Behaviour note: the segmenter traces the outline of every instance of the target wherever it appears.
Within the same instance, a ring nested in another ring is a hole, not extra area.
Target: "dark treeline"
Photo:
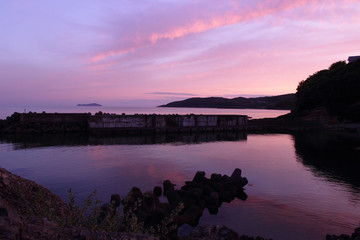
[[[291,112],[296,115],[306,115],[316,110],[322,110],[331,116],[337,117],[338,121],[360,121],[360,60],[348,64],[344,61],[341,61],[334,63],[327,69],[319,71],[310,76],[305,80],[300,82],[297,88],[296,95],[297,99],[294,107]]]

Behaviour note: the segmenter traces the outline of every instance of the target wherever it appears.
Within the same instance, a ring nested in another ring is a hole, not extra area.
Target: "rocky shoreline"
[[[65,227],[60,223],[71,214],[69,207],[64,201],[47,189],[39,185],[32,181],[27,180],[13,174],[0,167],[0,239],[18,240],[19,239],[29,240],[42,239],[154,239],[154,238],[137,234],[120,233],[108,233],[90,230],[83,227]]]
[[[68,204],[47,189],[39,185],[32,181],[24,179],[0,167],[0,239],[24,239],[28,240],[41,239],[114,239],[152,240],[159,239],[200,240],[210,239],[211,240],[265,240],[261,237],[251,237],[239,234],[225,226],[200,226],[194,229],[189,235],[180,237],[176,236],[162,237],[158,238],[147,234],[126,232],[109,232],[96,230],[81,226],[73,226],[64,224],[64,222],[72,213]],[[352,235],[327,235],[325,240],[360,240],[360,228],[357,228]],[[194,180],[205,180],[203,172],[199,172],[195,175]],[[242,186],[247,181],[239,176],[239,170],[234,170]],[[181,190],[171,190],[168,194],[174,196],[179,194]],[[192,185],[197,184],[196,181],[189,181],[185,189]],[[195,195],[199,193],[192,191]]]
[[[32,181],[24,179],[0,167],[0,239],[24,239],[28,240],[43,239],[105,239],[120,240],[124,239],[141,240],[169,239],[190,240],[228,240],[232,239],[237,240],[265,240],[261,237],[251,237],[239,234],[225,226],[200,226],[194,229],[189,235],[180,237],[175,236],[158,238],[147,234],[126,232],[110,232],[95,230],[80,226],[67,226],[62,223],[72,214],[68,204],[47,189],[39,185]],[[326,240],[360,240],[360,228],[357,228],[352,235],[327,235]],[[194,177],[203,179],[203,174],[201,173]],[[192,180],[188,185],[195,184]]]
[[[0,239],[26,239],[30,240],[35,239],[138,239],[149,240],[158,238],[146,234],[126,232],[109,232],[97,230],[82,226],[75,226],[68,223],[69,217],[73,215],[70,205],[48,190],[32,181],[24,179],[0,167]],[[203,172],[198,172],[193,181],[189,181],[182,190],[174,190],[172,182],[164,183],[164,188],[169,202],[161,205],[166,206],[176,205],[178,201],[183,201],[191,204],[190,208],[194,209],[194,205],[190,203],[193,197],[208,196],[200,193],[198,186],[206,182],[210,184],[210,180],[205,178]],[[234,231],[224,226],[198,227],[189,236],[177,237],[176,235],[162,236],[159,239],[179,239],[184,240],[207,239],[255,239],[260,240],[264,238],[259,237],[255,238],[246,236],[240,236]],[[149,193],[144,193],[142,200],[144,201],[143,206],[137,213],[137,217],[144,217],[149,206],[156,207],[152,202],[148,207],[149,199],[153,202],[156,197],[149,197]],[[225,177],[225,181],[230,182],[238,181],[240,187],[247,183],[247,179],[240,177],[241,171],[235,170],[232,177]],[[185,223],[189,221],[198,221],[199,215],[194,215],[189,210],[187,216],[185,210],[185,215],[181,215],[176,221],[181,221]],[[221,198],[227,198],[228,202],[235,197],[225,190],[220,193]],[[217,206],[208,205],[204,199],[204,207],[198,207],[199,210],[206,207],[216,212]],[[213,193],[214,198],[218,198],[219,194]],[[207,203],[211,203],[214,199],[207,199]],[[217,186],[221,188],[224,186],[216,182]],[[109,207],[109,204],[104,204],[101,209],[105,206]],[[221,177],[221,175],[214,175],[214,177]],[[244,193],[240,195],[244,199]],[[220,202],[214,202],[215,205]]]

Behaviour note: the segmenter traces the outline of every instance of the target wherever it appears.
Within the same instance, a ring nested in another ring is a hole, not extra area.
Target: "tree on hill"
[[[340,61],[332,64],[328,69],[319,71],[317,72],[298,84],[296,95],[297,99],[294,107],[291,112],[296,115],[306,115],[317,109],[324,109],[331,115],[337,117],[340,121],[345,120],[360,121],[360,60],[348,64],[344,61]]]

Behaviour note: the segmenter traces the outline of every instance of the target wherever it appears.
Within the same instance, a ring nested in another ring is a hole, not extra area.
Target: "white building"
[[[348,61],[350,63],[351,63],[359,59],[360,59],[360,56],[349,56]]]

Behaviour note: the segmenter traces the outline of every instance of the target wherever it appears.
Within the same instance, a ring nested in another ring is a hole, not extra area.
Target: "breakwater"
[[[96,134],[101,133],[154,133],[158,132],[165,133],[198,132],[235,131],[247,129],[248,120],[248,116],[244,115],[194,115],[196,114],[183,115],[171,114],[173,115],[143,114],[128,115],[104,114],[100,112],[93,115],[84,113],[15,113],[0,123],[0,133],[50,133],[73,132],[87,132]]]
[[[247,116],[243,115],[196,115],[192,114],[188,115],[155,115],[157,114],[149,115],[129,115],[97,114],[99,115],[90,116],[89,121],[89,130],[94,133],[101,132],[119,132],[117,131],[126,132],[136,131],[147,132],[194,132],[217,131],[246,130],[247,126]]]

